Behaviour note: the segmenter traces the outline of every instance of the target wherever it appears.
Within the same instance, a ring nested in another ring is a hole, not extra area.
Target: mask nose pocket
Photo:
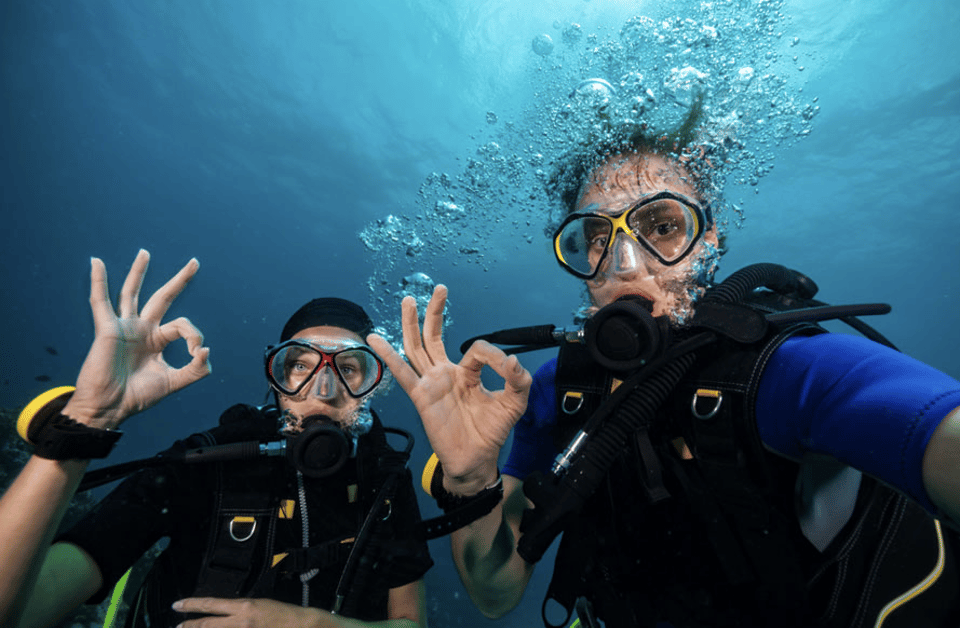
[[[617,274],[635,271],[643,265],[643,261],[642,257],[643,253],[639,244],[633,237],[623,232],[619,232],[616,236],[611,252],[611,271]]]
[[[333,369],[329,365],[324,367],[316,374],[315,395],[318,399],[326,400],[333,399],[336,395],[338,384],[338,379]]]

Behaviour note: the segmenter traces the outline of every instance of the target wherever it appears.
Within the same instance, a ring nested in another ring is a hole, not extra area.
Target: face
[[[710,244],[715,252],[718,241],[715,226],[710,226],[688,256],[674,265],[665,265],[627,234],[619,231],[596,276],[585,282],[593,304],[598,309],[626,295],[636,295],[653,302],[653,316],[671,315],[675,318],[691,304],[691,290],[697,287],[698,270]],[[677,162],[656,154],[630,154],[616,156],[596,170],[581,191],[576,210],[618,216],[642,199],[664,191],[676,193],[695,201],[702,202],[686,170]]]
[[[319,414],[326,415],[342,427],[347,428],[357,421],[364,399],[352,397],[329,364],[323,366],[310,378],[299,392],[293,395],[278,392],[280,411],[290,411],[297,423],[289,425],[285,432],[296,433],[303,429],[302,420],[306,417]],[[363,340],[353,332],[335,326],[318,326],[305,329],[294,335],[292,339],[310,341],[324,349],[330,351],[352,345],[363,344]],[[294,381],[300,372],[306,372],[308,376],[312,366],[300,364],[293,355],[285,367],[285,376]],[[341,373],[348,382],[359,376],[359,368],[354,368],[347,362],[342,362],[340,366]]]

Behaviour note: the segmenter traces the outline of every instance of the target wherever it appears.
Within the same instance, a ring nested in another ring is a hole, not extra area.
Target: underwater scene
[[[436,283],[448,286],[445,337],[451,360],[464,340],[496,329],[549,323],[567,327],[588,302],[581,282],[559,268],[550,240],[564,213],[547,188],[560,158],[615,121],[633,121],[655,131],[675,128],[693,107],[703,107],[694,168],[710,170],[709,203],[725,240],[705,271],[720,279],[756,261],[781,263],[814,279],[828,304],[887,302],[893,311],[868,321],[907,354],[960,379],[960,251],[960,4],[942,1],[795,0],[634,1],[626,0],[356,0],[350,3],[168,0],[38,0],[6,3],[0,11],[0,151],[2,327],[0,338],[0,401],[9,441],[17,411],[45,389],[72,384],[94,335],[89,303],[90,257],[103,258],[114,298],[139,248],[152,253],[143,295],[152,293],[194,256],[201,269],[166,317],[189,317],[211,349],[212,374],[129,420],[112,455],[93,467],[150,456],[180,437],[212,427],[227,406],[269,402],[262,356],[294,309],[315,296],[342,296],[365,307],[382,333],[400,349],[400,300],[412,294],[423,309]],[[473,607],[454,567],[446,537],[429,542],[435,566],[426,575],[428,617],[431,627],[538,626],[553,559],[548,552],[516,610],[494,622]],[[409,463],[416,485],[431,449],[412,404],[396,383],[372,404],[385,424],[409,429],[417,440]],[[23,464],[12,443],[4,443],[3,487]],[[531,373],[555,353],[541,350],[520,357]],[[182,342],[170,346],[165,359],[179,365],[190,359]],[[72,625],[102,625],[102,610],[84,612]],[[418,487],[421,512],[426,519],[441,511]]]

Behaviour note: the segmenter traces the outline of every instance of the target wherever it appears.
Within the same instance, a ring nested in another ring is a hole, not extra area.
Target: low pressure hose
[[[778,264],[768,263],[760,263],[747,266],[737,271],[718,285],[708,290],[702,299],[732,302],[742,301],[750,291],[760,287],[765,287],[785,295],[795,295],[805,299],[812,299],[818,291],[818,287],[815,282],[803,274]]]

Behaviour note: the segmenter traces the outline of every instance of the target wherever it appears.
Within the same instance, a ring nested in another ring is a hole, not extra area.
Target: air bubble
[[[548,34],[544,33],[532,39],[531,46],[533,51],[538,55],[544,57],[549,56],[552,52],[554,48],[554,43],[551,37]]]

